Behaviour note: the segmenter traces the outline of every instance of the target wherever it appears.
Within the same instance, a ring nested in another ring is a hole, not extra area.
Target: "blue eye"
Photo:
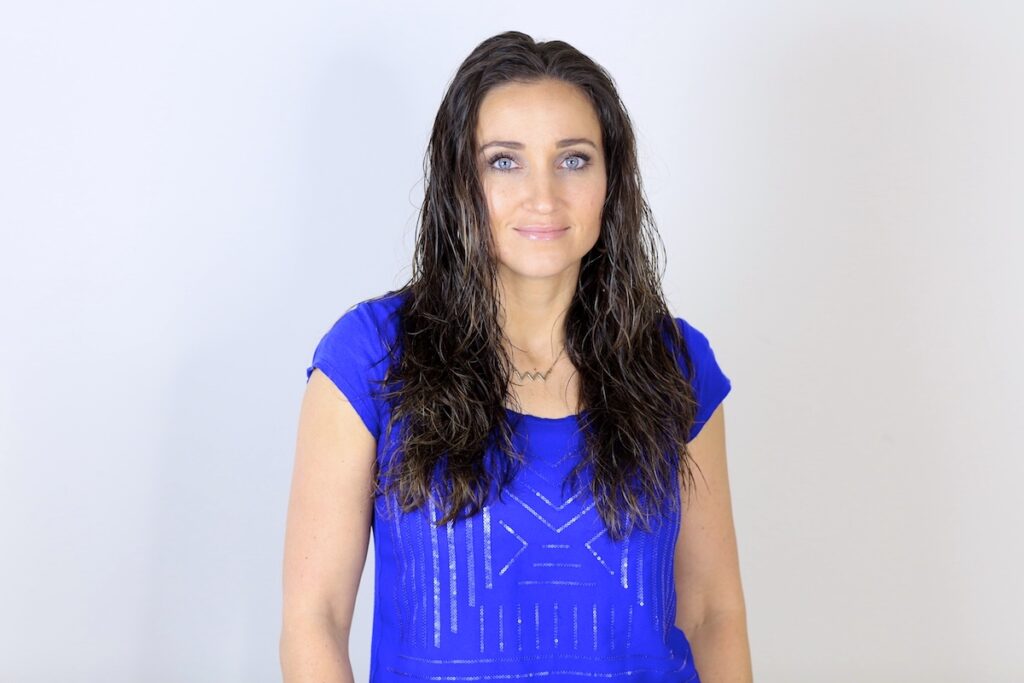
[[[507,165],[502,167],[494,166],[498,161],[505,160],[513,162],[516,160],[510,155],[501,151],[488,159],[489,167],[493,170],[500,172],[511,172],[515,168]],[[579,171],[585,169],[590,163],[590,156],[582,152],[575,152],[565,157],[565,160],[577,159],[582,160],[582,163],[578,162],[568,167],[568,170],[575,171]]]
[[[490,165],[496,170],[500,171],[505,172],[512,170],[510,167],[494,167],[494,164],[498,161],[503,160],[514,161],[511,157],[505,154],[500,153],[491,157],[489,161]]]
[[[566,160],[576,158],[581,159],[583,163],[582,163],[570,168],[573,170],[579,170],[589,164],[590,158],[588,155],[581,153],[575,153],[566,158],[568,159]]]

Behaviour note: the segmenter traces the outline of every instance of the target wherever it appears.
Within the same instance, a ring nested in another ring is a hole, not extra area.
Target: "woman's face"
[[[606,190],[606,174],[600,125],[591,103],[577,87],[558,80],[548,79],[533,84],[507,83],[491,89],[481,103],[476,134],[480,175],[489,210],[490,226],[503,278],[566,278],[574,288],[582,258],[597,242]]]

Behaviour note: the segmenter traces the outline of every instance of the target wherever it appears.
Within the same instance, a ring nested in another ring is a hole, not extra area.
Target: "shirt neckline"
[[[556,417],[547,417],[521,413],[510,408],[506,407],[505,410],[510,414],[519,418],[523,418],[532,421],[543,423],[554,423],[567,422],[579,419],[583,416],[586,410],[579,413]]]

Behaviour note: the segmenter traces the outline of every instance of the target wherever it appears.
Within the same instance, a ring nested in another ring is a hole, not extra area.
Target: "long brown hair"
[[[536,42],[523,32],[507,31],[482,41],[455,73],[437,113],[424,162],[425,196],[419,217],[412,276],[399,291],[407,297],[396,312],[398,333],[382,396],[393,405],[385,434],[400,423],[396,452],[377,473],[376,493],[394,496],[403,511],[418,509],[430,496],[444,513],[438,525],[479,511],[496,481],[499,493],[514,477],[524,457],[513,448],[507,404],[516,405],[509,389],[511,360],[501,341],[497,271],[487,209],[478,172],[475,134],[480,103],[490,88],[509,81],[530,82],[552,77],[576,86],[589,98],[600,121],[607,169],[607,188],[598,241],[582,260],[576,292],[565,318],[566,353],[579,373],[580,398],[585,410],[579,415],[585,445],[578,463],[562,483],[575,489],[585,467],[592,470],[590,493],[612,539],[621,539],[637,520],[649,531],[650,519],[676,504],[681,472],[685,492],[694,486],[686,440],[697,410],[692,386],[680,372],[681,359],[693,377],[691,357],[666,304],[660,285],[659,246],[664,250],[640,182],[633,126],[608,72],[564,41]]]

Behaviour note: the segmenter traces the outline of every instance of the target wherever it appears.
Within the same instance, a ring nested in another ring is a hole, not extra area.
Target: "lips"
[[[538,234],[548,234],[560,232],[568,229],[568,226],[521,226],[514,229],[520,232]]]
[[[557,240],[567,233],[569,226],[521,226],[513,229],[518,233],[525,238],[529,240]]]

